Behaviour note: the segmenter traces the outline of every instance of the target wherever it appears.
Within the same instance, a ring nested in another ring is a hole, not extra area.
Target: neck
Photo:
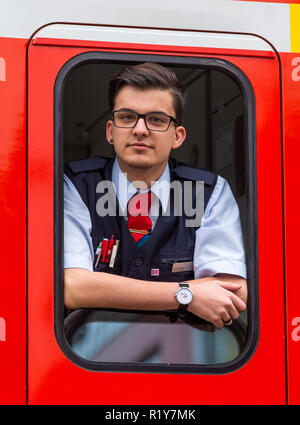
[[[151,184],[159,179],[163,173],[167,165],[167,161],[154,167],[148,168],[137,168],[124,163],[118,158],[119,165],[122,172],[127,174],[127,178],[130,182],[141,181],[149,188]]]

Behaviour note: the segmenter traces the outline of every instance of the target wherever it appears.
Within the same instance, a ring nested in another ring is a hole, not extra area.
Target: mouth
[[[131,147],[135,149],[140,150],[152,149],[152,147],[146,144],[142,143],[134,142],[136,143],[133,143],[129,144],[129,147]]]

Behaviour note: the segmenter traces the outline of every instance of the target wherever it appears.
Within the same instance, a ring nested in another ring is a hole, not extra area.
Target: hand
[[[241,289],[242,285],[241,283],[235,283],[217,278],[211,277],[213,278],[202,279],[197,282],[197,280],[190,282],[190,287],[194,294],[193,299],[188,308],[189,311],[213,324],[218,328],[222,328],[225,322],[230,321],[225,325],[229,325],[232,323],[232,319],[237,319],[239,316],[239,312],[246,310],[246,303],[233,292]]]
[[[236,295],[243,301],[247,304],[247,281],[243,278],[239,276],[235,275],[227,274],[218,274],[214,276],[214,277],[221,281],[231,282],[240,284],[242,286],[238,289],[232,292]]]

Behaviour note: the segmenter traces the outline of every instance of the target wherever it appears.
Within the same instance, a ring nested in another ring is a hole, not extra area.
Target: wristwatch
[[[175,295],[176,298],[179,304],[178,311],[180,313],[186,312],[188,306],[191,302],[193,298],[193,293],[191,289],[189,288],[189,284],[185,282],[179,282],[179,287]]]

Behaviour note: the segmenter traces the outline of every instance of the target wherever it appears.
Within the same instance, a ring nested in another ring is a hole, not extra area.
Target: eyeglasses
[[[147,129],[153,131],[164,132],[168,130],[172,121],[176,126],[178,125],[176,121],[173,117],[166,114],[157,112],[153,112],[145,114],[140,114],[136,112],[121,109],[112,111],[112,118],[115,126],[121,128],[134,128],[141,117],[144,121]]]

